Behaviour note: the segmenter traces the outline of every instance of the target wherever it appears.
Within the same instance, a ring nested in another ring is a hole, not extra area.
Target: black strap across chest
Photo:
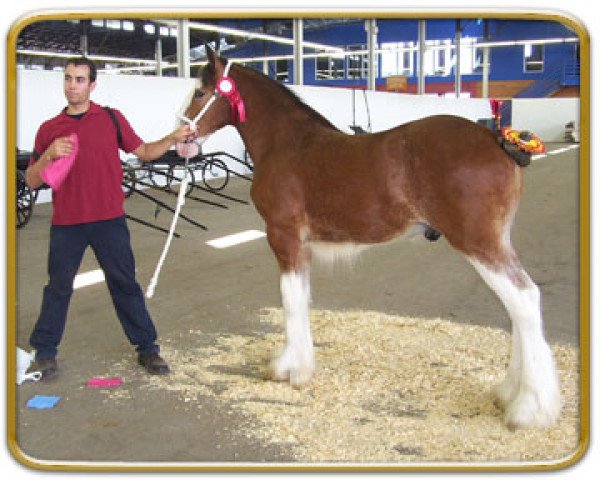
[[[110,117],[115,127],[116,131],[117,139],[119,147],[120,146],[122,142],[122,137],[120,125],[114,112],[109,106],[102,107],[106,110]]]

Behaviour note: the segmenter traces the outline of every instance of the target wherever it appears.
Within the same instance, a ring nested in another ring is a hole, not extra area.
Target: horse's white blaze
[[[505,407],[505,420],[508,425],[517,426],[548,426],[556,422],[560,413],[561,405],[559,383],[555,365],[551,351],[543,336],[539,289],[522,269],[521,271],[528,284],[522,288],[517,287],[507,273],[493,270],[474,259],[470,258],[471,262],[487,284],[498,296],[507,310],[512,322],[513,330],[511,358],[506,378],[494,391],[500,401]]]
[[[310,380],[315,368],[313,345],[309,322],[310,285],[308,268],[302,272],[291,272],[282,274],[280,281],[282,300],[284,310],[286,326],[286,344],[284,350],[272,365],[273,377],[278,380],[289,380],[292,385],[302,385]]]

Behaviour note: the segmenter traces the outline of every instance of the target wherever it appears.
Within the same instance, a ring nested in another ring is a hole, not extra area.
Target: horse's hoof
[[[314,362],[310,361],[301,363],[299,362],[292,362],[289,354],[284,353],[278,358],[271,361],[269,370],[271,379],[277,381],[289,381],[293,387],[299,388],[307,384],[311,379],[315,369]]]
[[[537,394],[527,389],[522,389],[511,403],[507,406],[504,418],[505,423],[510,430],[527,427],[536,427],[547,428],[556,424],[560,416],[561,404],[559,393],[545,392],[541,394]]]
[[[511,381],[508,378],[491,388],[491,394],[494,400],[494,405],[498,408],[502,410],[506,410],[508,406],[511,402],[516,396],[518,392],[518,385]]]
[[[299,389],[305,387],[310,381],[313,375],[314,371],[314,367],[304,367],[291,371],[289,377],[290,385],[295,388]]]

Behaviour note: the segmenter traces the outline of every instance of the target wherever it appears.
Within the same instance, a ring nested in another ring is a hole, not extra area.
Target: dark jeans
[[[102,270],[117,314],[127,338],[139,353],[159,352],[159,348],[156,344],[157,334],[146,307],[142,291],[135,278],[135,265],[130,243],[130,235],[124,216],[115,219],[75,225],[51,227],[48,260],[48,268],[49,280],[43,291],[43,300],[40,314],[30,338],[30,343],[36,350],[36,359],[41,360],[55,357],[65,328],[67,313],[73,289],[73,282],[87,247],[91,246]]]

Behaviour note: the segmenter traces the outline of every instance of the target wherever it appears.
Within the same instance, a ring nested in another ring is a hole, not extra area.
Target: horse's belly
[[[396,203],[396,204],[376,202],[365,206],[353,201],[352,197],[348,197],[344,205],[337,208],[329,208],[322,206],[318,211],[308,212],[309,230],[309,240],[323,242],[327,244],[346,245],[369,245],[389,241],[404,232],[414,219],[411,210],[404,204]]]
[[[343,242],[339,243],[318,241],[311,241],[310,243],[311,251],[317,259],[327,263],[345,262],[350,263],[364,250],[371,246],[367,244],[359,244],[351,242]]]

